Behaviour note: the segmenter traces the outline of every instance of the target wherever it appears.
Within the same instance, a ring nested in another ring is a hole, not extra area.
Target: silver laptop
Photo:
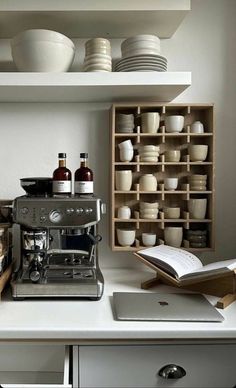
[[[225,319],[206,298],[202,294],[171,293],[167,294],[157,293],[141,293],[113,292],[113,299],[115,311],[117,320],[140,321],[182,321],[221,322]]]

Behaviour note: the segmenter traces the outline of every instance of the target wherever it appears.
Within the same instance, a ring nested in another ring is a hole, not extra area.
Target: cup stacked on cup
[[[146,219],[155,219],[158,217],[159,207],[159,203],[157,202],[140,202],[140,217]]]
[[[188,230],[187,233],[187,239],[189,242],[190,247],[195,248],[205,248],[207,244],[207,230],[195,229],[197,230]]]
[[[134,151],[132,143],[130,140],[126,140],[118,144],[120,156],[120,160],[124,162],[128,162],[132,160],[133,159]]]
[[[207,189],[207,175],[195,174],[194,174],[190,176],[189,175],[188,182],[189,180],[190,190],[195,191],[206,191]]]
[[[116,115],[116,132],[119,133],[132,133],[134,129],[135,126],[134,121],[134,115],[132,114],[121,114],[121,113]]]
[[[96,38],[88,40],[85,44],[85,48],[84,69],[85,72],[111,72],[112,70],[111,48],[110,41],[104,38]]]
[[[144,145],[139,149],[140,161],[143,162],[158,162],[160,148],[159,146],[151,145]]]

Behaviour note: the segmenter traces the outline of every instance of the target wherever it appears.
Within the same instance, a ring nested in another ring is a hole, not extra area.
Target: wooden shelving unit
[[[143,248],[141,236],[143,232],[155,233],[160,243],[164,241],[164,230],[166,226],[183,226],[184,235],[181,247],[193,251],[214,250],[214,205],[215,189],[214,185],[215,171],[215,155],[214,144],[215,140],[214,127],[214,104],[194,104],[148,103],[138,103],[114,104],[111,109],[111,246],[113,251],[136,251]],[[160,128],[156,134],[141,133],[140,120],[141,112],[158,111],[161,117]],[[190,219],[188,210],[188,201],[192,198],[207,198],[207,213],[205,219]],[[138,151],[138,146],[147,144],[160,145],[160,156],[157,163],[140,162]],[[133,133],[116,133],[116,115],[119,113],[135,114],[135,127]],[[115,186],[115,170],[132,169],[132,186],[130,191],[116,191]],[[136,229],[136,239],[134,245],[126,248],[118,245],[116,229],[120,227],[130,227]],[[184,130],[180,133],[165,133],[165,115],[178,114],[184,115]],[[139,201],[151,202],[155,201],[159,202],[159,213],[157,219],[141,219],[139,211]],[[208,156],[205,162],[191,162],[188,152],[189,144],[208,144]],[[207,245],[203,248],[193,248],[188,240],[187,231],[194,229],[206,230],[207,236]],[[140,191],[139,184],[139,178],[145,173],[152,173],[157,177],[158,185],[157,192]],[[130,139],[135,149],[134,158],[129,162],[120,162],[118,144],[126,139]],[[188,177],[192,174],[207,174],[207,186],[205,191],[192,191],[188,182]],[[173,203],[181,208],[181,214],[179,219],[164,219],[163,206],[171,206]],[[163,178],[176,175],[179,179],[178,189],[174,191],[164,191]],[[181,152],[180,162],[165,162],[164,151],[178,148]],[[117,218],[117,209],[124,204],[131,208],[131,218],[125,220]],[[204,124],[204,134],[190,133],[191,124],[198,119]]]

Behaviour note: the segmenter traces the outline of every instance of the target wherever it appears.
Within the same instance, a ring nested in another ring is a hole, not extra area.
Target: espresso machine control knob
[[[59,210],[52,210],[49,215],[49,218],[52,223],[57,223],[61,221],[62,219],[62,212]]]
[[[27,207],[24,207],[20,209],[21,213],[24,215],[28,214],[29,210]]]
[[[38,270],[34,270],[30,272],[30,277],[31,281],[35,283],[39,281],[41,276],[40,272]]]

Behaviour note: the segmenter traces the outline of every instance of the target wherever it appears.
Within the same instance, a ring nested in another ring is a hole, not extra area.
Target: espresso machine
[[[13,201],[13,218],[16,228],[16,244],[18,251],[15,255],[18,260],[18,267],[11,282],[13,299],[18,300],[29,298],[89,298],[95,300],[100,299],[103,293],[104,282],[98,261],[98,250],[97,246],[102,237],[97,234],[98,224],[104,209],[101,200],[95,197],[75,197],[31,196],[27,195],[18,197]]]

